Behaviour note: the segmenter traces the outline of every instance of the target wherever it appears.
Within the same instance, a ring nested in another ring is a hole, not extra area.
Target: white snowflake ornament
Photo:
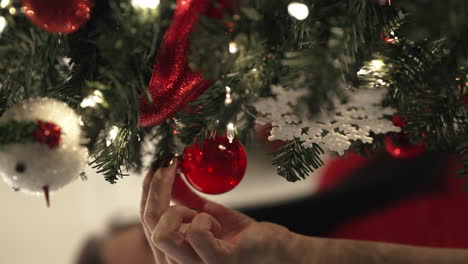
[[[0,119],[0,138],[9,138],[10,142],[0,141],[0,176],[13,190],[36,194],[45,193],[48,200],[48,192],[57,190],[78,178],[86,163],[88,154],[86,148],[82,144],[81,128],[79,118],[75,112],[66,104],[53,99],[41,98],[26,100],[8,109]]]
[[[280,86],[273,86],[272,91],[276,98],[268,98],[260,99],[254,106],[258,112],[262,114],[264,118],[270,121],[273,127],[270,132],[269,141],[281,140],[285,141],[292,140],[296,138],[301,140],[302,144],[305,148],[310,148],[317,144],[328,150],[336,152],[341,155],[350,148],[352,141],[360,141],[364,143],[372,143],[373,139],[370,135],[371,132],[378,134],[384,134],[390,132],[400,132],[400,128],[395,126],[386,116],[390,116],[397,112],[393,109],[380,107],[381,103],[386,93],[385,88],[377,89],[363,89],[349,95],[349,102],[344,104],[337,105],[332,113],[327,113],[324,117],[317,120],[307,120],[298,116],[294,111],[294,107],[300,97],[306,94],[307,90],[287,90]]]

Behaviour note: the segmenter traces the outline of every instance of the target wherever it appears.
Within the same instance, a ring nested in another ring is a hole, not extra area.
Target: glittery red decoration
[[[386,135],[385,140],[385,148],[388,154],[395,158],[402,159],[406,159],[416,157],[420,155],[424,152],[426,148],[424,142],[422,142],[416,145],[410,143],[408,137],[402,132],[397,135],[396,144],[393,140],[391,135]],[[399,127],[403,129],[408,123],[408,120],[406,116],[401,116],[395,115],[392,119],[394,125]]]
[[[178,0],[172,23],[164,35],[163,43],[157,56],[153,71],[152,77],[148,86],[148,89],[142,96],[140,107],[140,125],[145,127],[157,125],[169,118],[186,106],[186,104],[194,100],[209,87],[212,81],[204,80],[201,73],[192,71],[188,65],[187,56],[190,50],[190,46],[189,42],[190,36],[197,23],[199,16],[203,15],[215,18],[221,18],[223,13],[221,9],[214,8],[210,0]],[[230,10],[231,0],[218,0],[218,3],[223,7]]]
[[[58,147],[58,146],[61,141],[61,135],[62,135],[60,127],[54,123],[42,121],[37,121],[38,127],[39,128],[35,130],[34,135],[34,141],[40,143],[45,144],[49,146],[49,148],[54,148]]]
[[[408,124],[408,120],[406,116],[402,116],[394,115],[392,118],[392,120],[395,126],[402,128]]]
[[[90,0],[23,0],[23,5],[26,16],[36,25],[40,28],[51,33],[62,33],[67,34],[75,31],[91,17],[91,9],[94,3]]]
[[[183,160],[181,166],[183,173],[190,184],[199,191],[209,194],[218,194],[226,192],[237,186],[244,176],[246,169],[247,161],[245,149],[239,141],[235,138],[231,144],[226,137],[217,136],[213,139],[209,139],[202,143],[202,148],[196,143],[184,149]]]

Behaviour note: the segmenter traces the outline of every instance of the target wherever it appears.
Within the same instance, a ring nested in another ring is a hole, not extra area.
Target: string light
[[[230,42],[229,45],[229,52],[233,54],[237,53],[239,49],[238,48],[237,44],[234,42]]]
[[[155,9],[159,6],[160,2],[160,0],[132,0],[132,2],[131,2],[134,7],[141,8]]]
[[[119,128],[115,126],[112,126],[106,139],[106,146],[110,146],[115,140],[117,137],[119,130]]]
[[[10,0],[1,0],[0,3],[0,8],[5,8],[9,6],[10,6],[11,2]]]
[[[293,2],[288,5],[288,13],[293,17],[299,20],[303,20],[307,18],[309,14],[309,8],[304,4],[296,2]]]
[[[88,96],[89,97],[84,98],[80,105],[83,108],[91,107],[95,107],[98,103],[99,104],[103,103],[103,95],[99,90],[95,90],[92,95]]]
[[[370,62],[370,66],[373,67],[373,70],[377,71],[381,69],[385,65],[383,61],[381,60],[373,60]]]
[[[228,86],[224,87],[226,88],[226,92],[225,105],[228,105],[232,103],[231,90],[232,89]]]
[[[229,141],[229,143],[232,143],[234,138],[235,138],[235,126],[231,121],[229,124],[228,122],[227,129],[227,137]]]
[[[79,117],[79,122],[80,126],[84,126],[85,125],[82,119],[82,116]]]
[[[12,7],[10,9],[9,7],[9,12],[11,15],[15,15],[17,10],[15,9],[17,8]]]
[[[2,16],[0,16],[0,36],[6,27],[7,25],[7,23],[6,19]]]

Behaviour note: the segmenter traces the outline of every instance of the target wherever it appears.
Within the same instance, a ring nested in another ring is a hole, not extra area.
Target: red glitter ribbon
[[[140,109],[140,117],[139,121],[141,126],[146,127],[152,126],[160,124],[185,107],[190,102],[194,100],[210,86],[213,82],[202,78],[202,73],[192,71],[188,65],[188,61],[187,56],[190,49],[189,39],[198,21],[199,16],[203,15],[214,18],[221,18],[223,13],[222,9],[214,7],[211,3],[211,0],[177,0],[177,7],[175,11],[172,23],[166,32],[163,39],[163,43],[157,56],[152,75],[147,91],[142,95]],[[220,6],[229,10],[230,0],[218,0]]]
[[[61,130],[59,126],[53,123],[45,121],[37,121],[38,128],[34,131],[34,141],[40,143],[48,145],[50,149],[57,148],[62,139],[62,134]]]

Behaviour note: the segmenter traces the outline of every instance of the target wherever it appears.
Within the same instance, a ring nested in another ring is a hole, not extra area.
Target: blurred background
[[[109,184],[99,175],[88,169],[88,181],[79,180],[56,193],[51,195],[51,208],[46,208],[44,197],[36,197],[14,192],[5,184],[0,183],[0,199],[2,206],[2,213],[0,219],[0,264],[8,264],[43,263],[54,264],[72,263],[81,244],[92,233],[103,232],[111,220],[130,221],[138,219],[138,209],[140,197],[141,184],[144,174],[140,175],[135,173],[114,185]],[[317,171],[305,181],[290,183],[277,175],[269,157],[258,148],[249,151],[247,172],[243,180],[233,191],[220,195],[206,195],[211,199],[233,208],[250,208],[266,206],[289,200],[302,198],[312,193],[316,189],[315,182],[321,171]]]

